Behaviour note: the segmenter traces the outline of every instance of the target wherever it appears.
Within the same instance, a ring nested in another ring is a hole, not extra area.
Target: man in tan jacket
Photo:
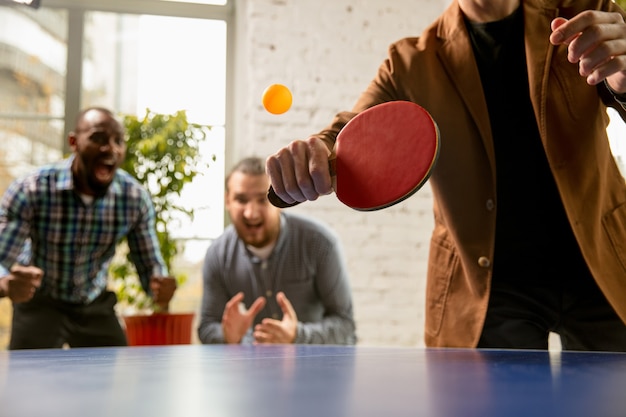
[[[434,197],[435,226],[430,245],[426,308],[426,346],[547,349],[549,331],[559,333],[564,350],[626,350],[626,185],[611,154],[607,134],[607,106],[615,107],[626,121],[626,13],[610,0],[454,0],[445,12],[418,37],[402,39],[392,45],[375,78],[359,98],[352,111],[339,113],[328,128],[304,141],[295,141],[267,159],[266,166],[276,193],[286,202],[313,200],[332,191],[326,160],[339,130],[359,111],[386,101],[408,100],[419,104],[428,110],[439,125],[442,143],[438,162],[430,179]]]

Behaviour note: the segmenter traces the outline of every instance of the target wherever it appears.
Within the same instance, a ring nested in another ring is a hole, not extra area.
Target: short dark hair
[[[232,175],[236,172],[240,172],[247,175],[255,176],[266,175],[264,160],[261,158],[254,156],[250,157],[247,157],[243,159],[236,163],[227,175],[225,179],[225,187],[228,191],[228,183]]]
[[[82,121],[86,113],[93,110],[101,112],[106,114],[111,117],[111,118],[116,119],[115,115],[112,111],[107,108],[99,106],[92,106],[82,109],[77,115],[75,121],[75,126],[78,127]]]

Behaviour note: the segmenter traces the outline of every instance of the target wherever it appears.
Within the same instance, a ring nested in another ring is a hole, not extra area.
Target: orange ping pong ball
[[[272,84],[265,89],[262,96],[262,102],[265,109],[270,113],[279,115],[288,111],[292,103],[292,95],[289,89],[285,86],[281,84]]]

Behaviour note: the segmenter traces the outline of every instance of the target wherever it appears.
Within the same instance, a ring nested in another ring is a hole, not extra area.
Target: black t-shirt
[[[488,107],[496,157],[497,195],[496,246],[494,260],[494,283],[501,281],[533,281],[548,285],[566,282],[590,282],[590,275],[568,221],[542,145],[532,105],[530,100],[524,41],[523,13],[521,8],[503,20],[486,23],[466,22],[472,42]]]

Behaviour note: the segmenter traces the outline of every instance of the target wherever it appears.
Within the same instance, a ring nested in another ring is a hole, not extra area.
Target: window
[[[63,132],[63,117],[67,47],[67,31],[68,13],[61,10],[40,10],[34,11],[24,6],[16,7],[0,7],[0,89],[2,93],[0,97],[0,186],[2,193],[13,178],[31,170],[35,166],[57,159],[62,156]]]
[[[162,114],[185,110],[189,121],[213,126],[203,146],[203,155],[216,155],[216,162],[209,160],[209,167],[189,185],[181,203],[196,210],[193,224],[182,224],[175,236],[188,241],[190,248],[196,246],[195,257],[205,250],[209,240],[222,233],[224,223],[223,188],[226,119],[227,29],[232,9],[226,0],[138,0],[131,2],[112,0],[99,4],[99,10],[92,10],[89,2],[78,0],[44,0],[38,9],[22,6],[0,6],[0,87],[3,93],[0,99],[0,192],[4,191],[12,179],[42,164],[59,159],[69,151],[66,142],[67,133],[73,126],[75,116],[79,109],[91,105],[102,105],[118,112],[142,115],[148,109]]]
[[[216,237],[222,232],[224,222],[223,189],[225,124],[226,29],[226,23],[220,20],[148,15],[134,15],[100,12],[86,13],[83,52],[83,105],[102,105],[126,113],[143,115],[147,109],[159,113],[171,114],[184,109],[190,121],[211,126],[209,136],[202,146],[208,168],[186,187],[180,205],[194,209],[195,217],[193,223],[186,221],[176,230],[172,230],[174,236],[187,241],[186,249],[189,255],[198,259],[206,249],[207,240]],[[211,160],[211,155],[216,155],[216,161]]]
[[[196,0],[192,1],[180,0],[162,0],[160,1],[180,2],[185,2],[202,4],[219,5],[225,5],[227,4],[227,0]]]

